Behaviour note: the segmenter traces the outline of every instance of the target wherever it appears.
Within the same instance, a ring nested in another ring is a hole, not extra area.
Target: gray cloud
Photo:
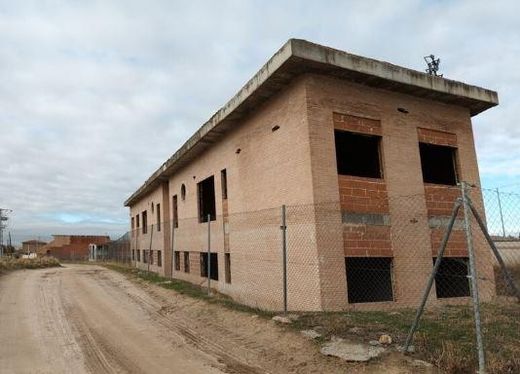
[[[431,53],[441,55],[444,76],[499,90],[501,106],[473,119],[482,175],[498,182],[503,178],[519,177],[520,171],[520,128],[516,125],[520,80],[517,58],[520,54],[520,27],[516,18],[520,10],[516,1],[478,1],[438,2],[405,0],[397,2],[379,1],[350,2],[336,1],[309,2],[221,1],[217,2],[125,1],[64,2],[60,1],[0,1],[0,206],[13,209],[11,230],[22,239],[33,235],[65,232],[118,234],[128,229],[127,212],[122,202],[208,118],[290,37],[299,37],[359,54],[389,61],[420,70],[424,69],[422,56]]]

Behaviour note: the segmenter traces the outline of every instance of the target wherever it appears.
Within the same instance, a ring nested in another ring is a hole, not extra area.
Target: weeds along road
[[[147,283],[136,284],[123,275],[101,267],[90,265],[67,265],[61,268],[18,271],[0,277],[0,373],[7,373],[282,373],[345,372],[345,366],[334,359],[321,356],[314,345],[296,333],[285,332],[271,321],[206,303]]]

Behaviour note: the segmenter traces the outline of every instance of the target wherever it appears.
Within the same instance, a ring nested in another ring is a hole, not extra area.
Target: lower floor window
[[[175,251],[174,254],[174,261],[175,269],[176,271],[180,271],[180,253],[179,251]]]
[[[153,250],[149,250],[150,262],[151,265],[155,264],[154,263],[154,252]]]
[[[225,253],[225,279],[226,283],[231,283],[231,268],[230,270],[231,264],[230,257],[230,253]]]
[[[468,275],[468,258],[462,257],[443,257],[440,264],[438,271],[435,277],[436,290],[436,294],[438,298],[465,297],[470,296],[470,291]],[[432,259],[435,263],[436,258]]]
[[[157,266],[161,267],[162,265],[162,252],[163,251],[159,250],[157,252]]]
[[[217,253],[210,253],[210,258],[209,256],[210,262],[209,266],[210,268],[210,279],[218,281],[218,258]],[[208,277],[208,252],[201,252],[200,255],[201,277]]]
[[[372,302],[393,301],[392,272],[392,258],[384,257],[345,257],[348,297],[348,303],[363,303]]]
[[[190,253],[186,251],[185,253],[184,251],[184,272],[189,273],[190,271],[190,259],[189,255]]]

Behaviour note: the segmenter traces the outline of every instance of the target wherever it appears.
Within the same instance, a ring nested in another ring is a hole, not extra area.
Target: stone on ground
[[[368,361],[372,358],[378,357],[381,353],[385,352],[385,348],[381,347],[376,347],[361,343],[354,343],[334,336],[331,341],[323,345],[320,352],[325,355],[338,357],[346,361],[360,362],[364,362]]]
[[[292,320],[290,318],[283,316],[275,316],[271,318],[273,319],[271,320],[281,323],[288,324],[292,323]]]
[[[322,335],[314,330],[312,329],[310,330],[302,330],[301,333],[304,336],[311,339],[316,339],[321,337]]]

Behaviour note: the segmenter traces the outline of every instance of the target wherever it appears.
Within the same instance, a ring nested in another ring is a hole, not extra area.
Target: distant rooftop
[[[178,150],[135,192],[125,202],[125,206],[129,206],[151,191],[176,171],[224,136],[226,132],[255,108],[278,92],[297,76],[306,73],[314,73],[332,76],[361,84],[467,108],[473,116],[498,104],[498,94],[494,91],[409,69],[385,62],[359,56],[299,39],[290,39],[271,58],[242,88],[238,93],[219,110]]]

